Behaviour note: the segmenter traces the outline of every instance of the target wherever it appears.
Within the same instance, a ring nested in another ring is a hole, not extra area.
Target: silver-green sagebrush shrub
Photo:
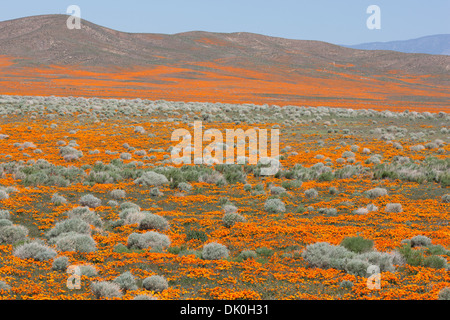
[[[309,266],[314,267],[328,269],[337,266],[341,264],[346,260],[354,258],[356,254],[350,251],[343,247],[339,246],[334,246],[326,242],[318,242],[313,244],[307,245],[305,249],[302,253],[302,256],[308,264]]]
[[[450,300],[450,287],[446,287],[442,289],[439,292],[438,296],[438,300],[443,300],[447,301]]]
[[[157,173],[153,171],[147,171],[142,174],[141,177],[137,178],[134,182],[135,184],[146,187],[155,187],[169,184],[168,180],[164,175]]]
[[[67,251],[87,253],[96,251],[97,249],[95,240],[91,237],[89,235],[76,233],[74,232],[70,232],[68,233],[64,233],[50,240],[50,244],[56,244],[58,250],[63,251]]]
[[[56,193],[52,195],[51,202],[55,205],[59,206],[60,205],[65,204],[67,203],[67,199],[64,197]]]
[[[128,237],[127,244],[128,248],[146,249],[149,248],[157,250],[161,250],[170,246],[171,242],[168,236],[154,231],[150,231],[145,233],[139,234],[141,233],[133,233]]]
[[[114,298],[118,298],[122,297],[122,293],[118,284],[108,281],[103,281],[99,282],[93,282],[91,285],[91,290],[94,295],[97,299],[107,298],[109,299]]]
[[[400,203],[388,203],[385,208],[385,212],[392,213],[401,213],[403,211],[402,206]]]
[[[55,250],[50,247],[38,242],[27,243],[22,245],[18,247],[14,250],[13,255],[21,259],[32,259],[42,261],[53,259],[57,254]]]
[[[257,255],[256,251],[252,250],[243,250],[238,256],[244,260],[251,259],[251,258],[255,259],[257,256]]]
[[[138,288],[136,281],[134,277],[131,272],[128,271],[123,273],[114,279],[113,282],[119,285],[120,289],[125,292],[129,290],[137,290]]]
[[[416,236],[415,236],[410,239],[411,247],[425,247],[431,245],[432,241],[430,238],[422,235],[418,235]]]
[[[169,223],[166,218],[149,212],[146,212],[144,218],[140,221],[139,225],[139,229],[144,230],[154,230],[163,231],[168,230],[170,226]]]
[[[86,222],[78,218],[71,218],[73,219],[69,219],[59,222],[57,222],[53,228],[49,230],[46,234],[47,237],[50,238],[56,237],[64,233],[72,232],[89,235],[91,234],[91,230],[90,225]]]
[[[0,210],[0,219],[10,219],[10,211],[8,210]]]
[[[124,190],[118,189],[114,189],[116,190],[113,190],[109,193],[111,198],[115,200],[119,200],[125,198],[126,196],[126,192]]]
[[[267,212],[272,213],[276,213],[285,212],[286,210],[284,203],[279,199],[274,198],[272,199],[268,199],[265,203],[264,208]]]
[[[241,215],[237,213],[225,213],[222,219],[224,226],[228,228],[232,227],[235,224],[239,222],[246,222],[246,219]]]
[[[26,227],[19,225],[9,225],[11,226],[6,226],[0,227],[0,244],[14,244],[18,242],[23,241],[25,240],[28,234],[28,230]]]
[[[212,243],[205,244],[202,251],[202,258],[208,260],[217,260],[221,259],[226,258],[229,256],[229,251],[226,246],[216,242],[212,242]]]
[[[91,225],[95,227],[100,228],[104,225],[100,217],[94,210],[90,210],[89,207],[77,207],[67,212],[67,216],[71,219],[80,219]]]
[[[0,281],[0,292],[3,291],[10,291],[11,289],[11,288],[6,282],[2,281]]]
[[[446,194],[441,197],[443,203],[450,203],[450,194]]]
[[[316,189],[309,189],[305,191],[305,196],[308,198],[312,199],[317,197],[318,195],[318,193]]]
[[[377,198],[381,196],[384,196],[388,194],[387,190],[383,188],[372,188],[374,189],[367,190],[365,193],[368,198],[372,199]]]
[[[52,270],[61,271],[66,271],[66,270],[69,265],[69,261],[68,257],[64,256],[62,256],[54,259],[52,265]]]
[[[100,206],[102,202],[101,200],[91,194],[87,194],[87,195],[82,196],[79,201],[79,202],[82,206],[86,206],[90,208],[95,208]]]
[[[144,289],[151,291],[157,292],[161,292],[167,289],[168,289],[168,283],[166,279],[162,276],[157,275],[153,275],[144,279],[142,284]]]

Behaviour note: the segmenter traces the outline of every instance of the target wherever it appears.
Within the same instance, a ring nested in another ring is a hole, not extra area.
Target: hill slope
[[[135,34],[116,31],[82,20],[82,30],[70,30],[66,27],[67,15],[42,15],[0,22],[0,93],[26,95],[66,95],[164,99],[173,100],[272,103],[281,105],[296,104],[362,107],[377,107],[381,104],[398,105],[402,108],[427,105],[441,108],[448,105],[450,57],[424,54],[408,54],[391,51],[369,51],[352,49],[317,41],[292,40],[249,33],[214,33],[197,31],[171,35],[157,34]]]

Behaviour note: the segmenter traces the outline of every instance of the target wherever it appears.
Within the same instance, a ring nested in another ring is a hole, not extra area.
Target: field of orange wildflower
[[[287,107],[135,100],[0,96],[0,299],[50,299],[67,300],[156,298],[161,300],[194,299],[343,299],[408,299],[435,300],[443,296],[450,285],[448,261],[450,254],[450,200],[449,115],[445,113],[396,112],[331,108]],[[171,162],[172,131],[182,128],[191,131],[194,120],[203,121],[204,129],[280,129],[281,169],[273,176],[260,176],[260,165],[176,165]],[[78,207],[86,208],[79,216],[90,229],[82,232],[70,229],[51,237],[65,221],[72,220]],[[313,252],[316,243],[327,243],[329,250],[345,250],[345,257],[328,261],[325,251]],[[368,264],[380,267],[378,288],[370,288],[367,283],[370,275],[360,269]],[[80,275],[78,289],[67,284],[75,275],[68,272],[68,266],[89,266],[90,271]],[[344,239],[359,239],[372,244],[360,252],[350,245],[346,247]],[[204,249],[210,243],[221,244],[220,255],[215,259]],[[163,240],[144,245],[143,235],[151,232]],[[28,252],[23,248],[35,242],[47,251]],[[161,287],[149,285],[151,276],[160,276],[165,284]],[[131,273],[130,286],[123,285],[117,278],[127,272]],[[92,286],[99,283],[112,286],[108,294]],[[73,240],[82,234],[84,242]]]

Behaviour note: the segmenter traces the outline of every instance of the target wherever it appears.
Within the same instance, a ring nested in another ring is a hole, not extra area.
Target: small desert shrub
[[[152,275],[152,276],[145,278],[142,283],[144,289],[151,291],[157,292],[161,292],[167,289],[168,289],[168,283],[166,279],[162,276],[156,275]]]
[[[365,193],[367,197],[372,199],[377,198],[381,196],[384,196],[388,194],[386,189],[382,188],[375,188],[373,189],[367,190]]]
[[[282,187],[275,186],[271,188],[270,189],[271,194],[275,195],[279,195],[287,191],[286,190],[286,189]]]
[[[11,221],[7,219],[0,219],[0,228],[8,226],[12,226],[13,225],[12,221]]]
[[[438,296],[438,300],[450,300],[450,287],[446,287],[442,289],[439,292]]]
[[[107,205],[110,207],[116,207],[120,204],[118,202],[114,200],[111,200],[107,202]]]
[[[330,187],[329,189],[329,193],[333,195],[338,193],[338,191],[336,187]]]
[[[208,237],[206,233],[202,231],[198,230],[189,230],[186,235],[186,241],[189,241],[193,239],[199,240],[202,242],[206,242],[208,239]]]
[[[134,128],[134,132],[137,133],[143,134],[145,133],[145,129],[141,126],[137,126]]]
[[[421,151],[425,149],[426,148],[422,145],[414,145],[416,146],[411,146],[410,149],[410,151]]]
[[[361,215],[364,215],[369,213],[369,210],[366,208],[359,208],[355,210],[352,212],[355,214]]]
[[[448,269],[447,260],[443,257],[435,255],[431,255],[431,256],[426,257],[423,262],[424,266],[432,268],[439,269],[443,268],[444,269]]]
[[[147,154],[145,150],[136,150],[134,153],[135,155],[140,156],[145,156]]]
[[[450,194],[446,194],[441,197],[443,203],[450,203]]]
[[[139,211],[135,211],[131,209],[131,212],[127,213],[125,219],[121,221],[123,221],[124,225],[127,225],[140,224],[142,220],[146,217],[148,213],[147,212]],[[125,212],[123,211],[120,213],[122,214]]]
[[[130,202],[124,202],[120,204],[120,210],[124,210],[132,208],[138,211],[141,209],[140,206],[134,203]]]
[[[8,284],[3,281],[0,281],[0,291],[10,291],[11,289],[11,288]]]
[[[412,237],[410,240],[411,247],[425,247],[431,245],[432,241],[431,239],[425,236],[421,235],[419,235]]]
[[[118,200],[122,199],[126,197],[126,192],[124,190],[118,189],[114,189],[116,190],[112,190],[109,194],[112,199]]]
[[[366,239],[362,238],[364,237],[356,236],[358,237],[347,237],[343,239],[340,245],[353,252],[358,253],[363,253],[372,250],[374,244],[372,240]]]
[[[284,212],[286,211],[284,203],[279,199],[275,199],[268,199],[265,203],[264,208],[267,212],[272,213],[277,213]]]
[[[56,244],[58,250],[63,251],[69,251],[86,253],[93,252],[97,250],[95,240],[91,237],[89,235],[76,233],[74,232],[70,232],[68,233],[64,233],[50,240],[50,244]]]
[[[78,218],[74,218],[72,219],[68,219],[61,222],[56,223],[54,227],[47,232],[46,235],[49,238],[57,237],[61,234],[71,232],[90,235],[91,233],[91,229],[88,223]]]
[[[67,212],[69,219],[73,219],[78,218],[95,227],[100,228],[104,225],[99,215],[94,211],[89,209],[89,207],[77,207]]]
[[[88,277],[93,277],[98,275],[97,269],[92,265],[88,264],[84,265],[79,265],[78,267],[81,275]]]
[[[305,191],[305,196],[308,198],[313,199],[311,198],[316,198],[318,195],[318,193],[316,189],[309,189]]]
[[[252,258],[254,259],[258,256],[257,255],[256,251],[252,250],[244,250],[240,253],[239,257],[245,260]]]
[[[340,286],[339,287],[343,289],[352,289],[354,285],[352,281],[347,280],[343,280],[340,284]]]
[[[385,212],[394,213],[399,213],[403,211],[402,207],[400,203],[388,203],[385,208]]]
[[[66,271],[66,270],[69,265],[69,261],[68,257],[64,256],[62,256],[54,259],[52,265],[52,270],[61,271]]]
[[[120,159],[125,160],[130,160],[132,157],[133,156],[129,153],[125,152],[120,154]]]
[[[0,219],[10,219],[10,211],[8,210],[0,210]]]
[[[94,295],[96,299],[107,298],[119,298],[122,296],[122,292],[120,290],[120,286],[117,284],[112,282],[106,281],[102,281],[100,282],[95,282],[91,284],[91,290]]]
[[[228,228],[232,227],[235,223],[241,222],[245,222],[246,220],[243,216],[237,213],[225,213],[222,219],[224,226]]]
[[[208,260],[218,260],[223,258],[227,258],[229,254],[227,247],[221,244],[216,242],[212,242],[207,244],[203,246],[202,254],[202,258]]]
[[[28,234],[28,230],[26,227],[18,225],[12,225],[8,226],[5,226],[0,228],[0,244],[14,244],[18,242],[23,241],[25,240]]]
[[[182,182],[178,184],[178,189],[185,192],[190,192],[192,189],[193,188],[191,184],[184,182]]]
[[[226,213],[224,214],[237,213],[238,209],[237,207],[231,204],[225,204],[222,209]]]
[[[344,262],[343,264],[343,268],[347,273],[362,277],[366,276],[367,275],[367,271],[370,265],[369,263],[363,260],[357,259],[351,259],[349,260]]]
[[[51,199],[51,203],[58,206],[67,203],[67,199],[64,197],[57,194],[53,194],[52,198]]]
[[[366,208],[369,212],[375,212],[379,209],[378,208],[377,206],[373,204],[369,204]]]
[[[158,197],[163,195],[163,194],[159,189],[158,187],[155,187],[150,190],[150,195],[154,197]]]
[[[148,171],[148,172],[143,173],[141,177],[135,180],[134,181],[134,185],[135,184],[146,187],[152,187],[165,185],[169,184],[169,182],[167,178],[163,175],[152,171]]]
[[[9,197],[8,193],[4,190],[0,190],[0,200],[8,199]]]
[[[82,206],[86,206],[90,208],[95,208],[101,205],[101,200],[90,194],[88,194],[83,196],[82,196],[79,201],[79,202]]]
[[[337,209],[333,208],[319,208],[318,211],[318,213],[328,215],[336,215],[337,213]]]
[[[18,247],[14,250],[13,255],[21,259],[32,259],[42,261],[53,259],[57,255],[56,251],[49,247],[45,245],[38,242],[33,242],[25,244]]]
[[[131,272],[124,272],[119,276],[114,279],[113,282],[119,285],[120,289],[125,292],[129,290],[137,290],[138,288],[136,281],[134,277]]]
[[[352,252],[343,247],[339,246],[334,246],[326,242],[318,242],[313,244],[307,245],[305,249],[302,253],[303,260],[304,258],[309,266],[313,267],[322,268],[333,268],[342,269],[345,265],[345,261],[354,257],[355,253]]]
[[[146,213],[144,218],[140,221],[139,225],[139,229],[144,230],[150,230],[154,229],[155,230],[164,231],[169,229],[169,223],[166,218],[163,217],[155,214],[150,213]]]
[[[170,246],[171,242],[168,236],[154,231],[150,231],[142,234],[138,233],[133,233],[128,237],[127,244],[128,248],[146,249],[150,247],[153,249],[160,250]]]

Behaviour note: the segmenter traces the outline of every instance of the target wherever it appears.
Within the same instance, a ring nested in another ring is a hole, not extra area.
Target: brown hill
[[[352,49],[318,41],[293,40],[242,32],[234,33],[187,32],[173,35],[125,33],[106,28],[83,20],[81,30],[70,30],[66,27],[67,15],[42,15],[0,22],[0,54],[14,59],[12,65],[6,64],[0,72],[9,81],[20,81],[17,85],[6,84],[8,89],[0,90],[0,93],[28,93],[23,84],[28,77],[37,82],[50,80],[55,90],[46,89],[43,94],[65,95],[72,92],[66,92],[53,80],[74,76],[58,74],[52,78],[45,71],[48,66],[61,66],[53,72],[69,73],[61,70],[99,70],[111,72],[117,70],[165,70],[164,74],[146,73],[138,79],[146,83],[159,84],[178,83],[179,89],[187,91],[205,84],[197,82],[229,79],[226,85],[218,82],[214,90],[219,92],[213,96],[208,95],[205,88],[205,100],[224,101],[232,91],[235,97],[229,101],[252,102],[247,99],[237,99],[241,89],[246,92],[259,91],[256,97],[283,104],[308,100],[310,96],[317,102],[355,98],[369,100],[385,100],[390,98],[399,101],[448,103],[450,56],[402,53],[391,51],[369,51]],[[119,95],[125,97],[142,96],[137,88],[133,87],[134,96],[131,92]],[[190,101],[201,94],[191,95],[187,93],[183,97]],[[137,79],[124,75],[122,81],[129,82]],[[35,87],[31,93],[38,94],[41,87]],[[21,74],[17,73],[20,68],[26,70]],[[64,86],[74,86],[74,83],[65,83]],[[173,96],[157,95],[169,99]],[[271,82],[270,87],[261,81]],[[174,93],[176,88],[172,86],[170,92]],[[109,77],[109,73],[97,77]],[[159,91],[167,88],[158,86]],[[374,96],[368,97],[368,90]],[[88,79],[96,79],[91,74]]]
[[[30,58],[34,63],[68,65],[103,66],[113,65],[120,66],[140,65],[144,66],[156,64],[214,61],[220,60],[229,65],[248,66],[248,62],[255,66],[284,66],[301,69],[319,69],[331,65],[354,65],[354,69],[370,74],[376,74],[394,70],[417,74],[437,74],[448,73],[450,69],[450,57],[421,54],[406,54],[390,51],[370,51],[350,49],[319,41],[292,40],[242,32],[229,34],[204,32],[190,32],[171,35],[157,34],[141,34],[125,33],[102,27],[83,19],[81,30],[69,30],[66,26],[67,15],[42,15],[0,22],[0,55]]]

